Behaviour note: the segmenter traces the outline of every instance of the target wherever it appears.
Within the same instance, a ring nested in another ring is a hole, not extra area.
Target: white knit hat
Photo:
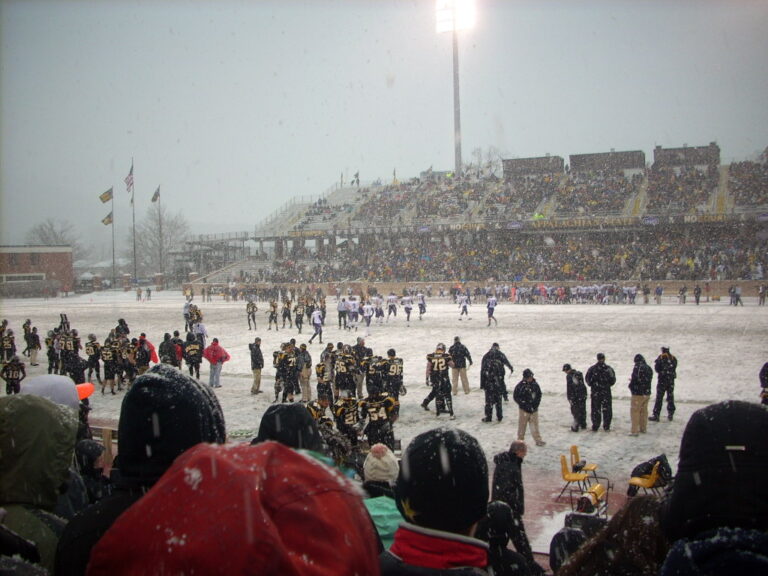
[[[394,484],[399,472],[399,465],[397,460],[392,451],[384,444],[379,443],[372,446],[363,466],[364,476],[364,481],[382,481]]]

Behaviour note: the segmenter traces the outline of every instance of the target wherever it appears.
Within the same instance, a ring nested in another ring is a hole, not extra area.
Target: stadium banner
[[[583,228],[592,227],[596,225],[617,227],[630,226],[638,224],[639,219],[635,217],[608,217],[599,219],[593,218],[583,218],[544,220],[537,220],[529,223],[530,227],[537,229],[566,228]]]
[[[724,214],[698,214],[696,215],[686,215],[682,217],[682,222],[687,223],[704,223],[721,222],[725,222],[729,220],[728,216]]]

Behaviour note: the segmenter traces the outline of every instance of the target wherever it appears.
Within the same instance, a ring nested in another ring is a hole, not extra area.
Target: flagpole
[[[163,259],[163,244],[162,219],[162,199],[160,195],[158,195],[158,211],[159,231],[160,241],[159,245],[160,259],[160,269],[162,276],[163,288],[165,284],[164,266]]]
[[[111,224],[112,230],[112,285],[111,287],[113,291],[116,287],[116,270],[115,247],[115,235],[114,212],[114,192],[111,199],[111,208],[112,220]]]
[[[136,240],[135,217],[135,200],[134,180],[132,179],[131,191],[132,195],[131,201],[132,209],[133,251],[133,263],[134,273],[133,278],[134,282],[138,285],[137,267],[136,252]],[[134,160],[132,156],[131,173],[133,175]]]

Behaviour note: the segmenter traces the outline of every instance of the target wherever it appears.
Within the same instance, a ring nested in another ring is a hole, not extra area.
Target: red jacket
[[[227,361],[231,358],[227,351],[217,343],[213,343],[204,349],[203,356],[210,364],[223,363]]]
[[[336,470],[277,442],[267,441],[257,445],[239,444],[225,447],[201,443],[182,454],[152,488],[116,520],[92,550],[87,572],[89,576],[116,576],[140,574],[210,574],[306,576],[341,576],[352,575],[379,576],[379,562],[376,532],[356,487]]]

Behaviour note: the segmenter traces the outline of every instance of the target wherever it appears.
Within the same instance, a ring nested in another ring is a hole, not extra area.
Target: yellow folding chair
[[[578,446],[572,445],[570,448],[570,455],[572,470],[576,472],[576,465],[582,461],[579,452]],[[598,464],[584,462],[579,471],[590,473],[597,479],[597,475],[596,472],[598,468]]]
[[[654,465],[651,474],[630,478],[629,484],[643,489],[646,494],[650,491],[657,496],[661,496],[661,491],[660,487],[656,486],[659,476],[659,469],[660,463],[658,460]]]
[[[579,472],[575,473],[570,471],[568,467],[567,460],[565,455],[560,455],[562,474],[562,479],[566,482],[556,500],[558,501],[570,484],[576,483],[581,491],[585,491],[589,484],[588,474],[584,472]]]

